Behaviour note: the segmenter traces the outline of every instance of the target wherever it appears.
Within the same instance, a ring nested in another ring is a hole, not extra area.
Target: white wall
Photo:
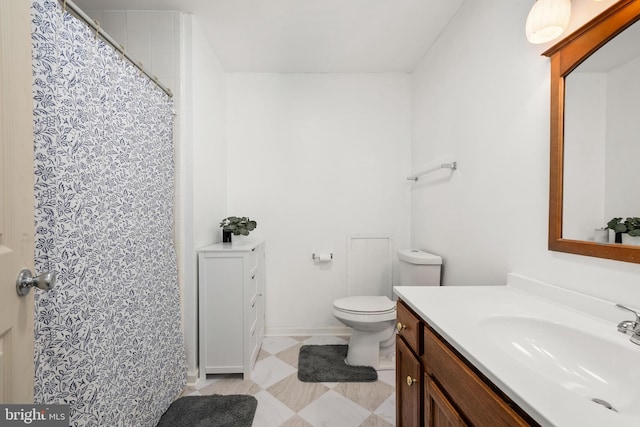
[[[501,69],[502,56],[510,57],[522,48],[530,51],[527,46],[518,47],[517,38],[504,39],[502,32],[507,30],[524,32],[524,20],[516,14],[502,11],[512,9],[511,2],[474,1],[463,4],[454,18],[414,72],[413,79],[413,140],[412,163],[415,170],[424,169],[445,159],[455,159],[459,169],[450,174],[444,171],[432,174],[412,186],[412,245],[443,256],[444,284],[496,284],[505,282],[509,215],[509,190],[510,151],[513,144],[522,139],[524,133],[517,123],[519,117],[513,103],[497,102],[504,82],[512,83],[508,93],[519,101],[529,95],[524,92],[528,71],[522,67]],[[504,20],[495,29],[494,17],[503,13]],[[484,27],[492,31],[479,31]]]
[[[640,168],[637,161],[640,157],[640,145],[638,135],[640,135],[640,108],[637,103],[640,98],[640,59],[635,59],[607,73],[608,84],[607,101],[607,166],[606,203],[608,217],[640,217],[640,198],[635,197],[636,192],[634,188],[640,180]]]
[[[193,382],[197,376],[198,333],[197,254],[198,249],[221,240],[218,225],[219,220],[226,216],[227,203],[226,126],[226,78],[224,70],[218,58],[206,40],[197,17],[190,15],[183,15],[184,45],[183,71],[186,102],[182,117],[186,122],[186,132],[182,140],[185,156],[183,160],[185,183],[185,198],[182,202],[185,208],[185,282],[183,298],[184,312],[185,340],[189,373],[189,382]]]
[[[507,2],[496,0],[475,0],[464,4],[414,73],[414,118],[413,163],[415,167],[430,164],[440,156],[455,156],[460,167],[449,180],[414,188],[412,195],[412,235],[414,246],[430,249],[443,255],[446,263],[445,283],[450,285],[494,283],[504,283],[507,271],[516,272],[544,281],[623,303],[640,306],[640,265],[547,251],[549,171],[549,59],[540,55],[548,46],[529,45],[524,35],[524,24],[532,2]],[[612,2],[574,1],[572,29]]]
[[[227,78],[228,94],[228,191],[230,214],[250,217],[258,221],[258,229],[249,237],[264,238],[267,242],[266,317],[267,333],[294,333],[329,332],[342,325],[331,316],[332,301],[346,294],[346,238],[348,234],[369,233],[392,235],[396,247],[406,247],[409,242],[409,185],[405,178],[410,172],[410,76],[405,74],[228,74]],[[334,252],[334,262],[320,266],[312,262],[312,252]]]
[[[564,238],[580,240],[594,240],[594,229],[604,227],[611,217],[605,219],[605,181],[607,106],[607,76],[603,73],[585,73],[573,71],[565,81],[565,112],[563,189],[563,223],[562,234]]]

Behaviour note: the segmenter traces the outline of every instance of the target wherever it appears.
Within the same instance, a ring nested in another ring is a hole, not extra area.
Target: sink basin
[[[607,402],[617,412],[631,416],[640,416],[640,345],[636,349],[633,344],[625,345],[624,341],[617,343],[615,334],[619,334],[613,327],[611,340],[560,324],[533,317],[515,316],[492,316],[480,319],[479,325],[488,340],[496,345],[510,357],[550,381],[576,394],[606,407]]]

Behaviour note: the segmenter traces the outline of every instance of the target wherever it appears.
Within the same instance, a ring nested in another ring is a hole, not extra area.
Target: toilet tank
[[[442,257],[416,249],[403,249],[398,251],[399,265],[399,274],[400,286],[439,286],[441,283],[441,275]]]

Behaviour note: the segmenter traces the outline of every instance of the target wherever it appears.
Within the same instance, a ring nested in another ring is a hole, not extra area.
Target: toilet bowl
[[[393,353],[395,349],[395,334],[396,304],[385,296],[353,296],[339,299],[333,302],[333,315],[343,323],[353,329],[350,337],[346,363],[353,366],[371,366],[378,370],[393,369],[395,364]]]
[[[348,365],[361,366],[373,366],[376,370],[395,369],[395,337],[396,307],[394,302],[385,295],[369,296],[356,295],[344,297],[334,301],[332,312],[333,316],[352,329],[346,361]],[[409,286],[440,286],[442,258],[436,255],[414,249],[404,249],[398,251],[400,285]],[[391,295],[391,284],[389,284],[388,295]]]

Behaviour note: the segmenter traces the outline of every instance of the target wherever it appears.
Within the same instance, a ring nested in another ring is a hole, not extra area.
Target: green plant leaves
[[[235,235],[241,235],[248,236],[250,232],[257,228],[257,222],[247,217],[241,217],[231,216],[222,220],[219,225],[225,231],[231,232]]]
[[[623,222],[622,218],[614,218],[610,220],[607,224],[607,228],[614,230],[617,233],[627,233],[631,236],[640,236],[640,217],[628,217]]]

